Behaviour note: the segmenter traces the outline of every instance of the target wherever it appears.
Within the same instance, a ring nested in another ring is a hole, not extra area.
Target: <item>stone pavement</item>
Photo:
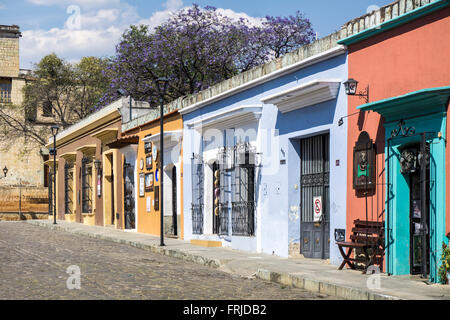
[[[410,276],[388,276],[384,274],[379,275],[379,288],[369,290],[367,282],[374,283],[370,275],[363,275],[360,271],[348,270],[337,271],[337,266],[328,264],[320,260],[306,259],[288,259],[270,255],[245,252],[228,248],[210,248],[195,246],[186,241],[168,238],[165,239],[165,247],[159,247],[159,237],[138,233],[133,233],[114,229],[60,221],[54,226],[50,220],[33,220],[26,223],[42,226],[52,229],[64,230],[68,232],[130,245],[150,251],[212,267],[229,273],[247,277],[255,276],[261,279],[308,290],[314,292],[345,299],[357,299],[361,300],[372,299],[450,299],[450,285],[428,284],[424,281]]]
[[[102,300],[106,299],[135,300],[175,299],[180,300],[249,300],[321,300],[334,298],[318,293],[309,292],[303,289],[289,287],[257,279],[249,279],[204,266],[122,244],[100,239],[96,239],[59,230],[52,230],[21,222],[0,222],[0,300],[26,300],[30,299],[47,300],[64,300],[68,299],[79,300]],[[69,289],[74,277],[67,273],[70,269],[79,272],[79,289]]]

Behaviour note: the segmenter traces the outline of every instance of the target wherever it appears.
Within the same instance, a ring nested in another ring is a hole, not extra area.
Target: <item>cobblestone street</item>
[[[129,246],[48,229],[21,222],[0,222],[0,277],[1,299],[213,299],[295,299],[299,300],[312,299],[328,299],[328,297],[294,288],[285,287],[255,279],[242,278],[207,267],[165,256]],[[81,271],[81,289],[68,290],[66,284],[69,275],[65,272],[70,265],[77,265]]]

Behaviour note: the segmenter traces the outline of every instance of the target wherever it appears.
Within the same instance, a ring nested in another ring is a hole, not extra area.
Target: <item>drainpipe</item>
[[[427,235],[426,212],[427,208],[426,203],[427,192],[426,183],[427,174],[426,157],[426,140],[425,133],[421,133],[421,151],[422,155],[421,166],[421,172],[420,176],[421,180],[421,225],[420,230],[422,238],[422,257],[421,261],[422,265],[422,278],[427,278],[427,256]]]

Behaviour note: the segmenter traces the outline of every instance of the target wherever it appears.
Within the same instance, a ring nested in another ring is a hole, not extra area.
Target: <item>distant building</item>
[[[1,170],[2,179],[0,181],[0,212],[17,212],[19,209],[19,186],[22,186],[22,211],[35,212],[48,211],[48,190],[46,189],[48,178],[48,171],[43,163],[48,157],[48,151],[41,149],[39,145],[28,144],[26,150],[22,140],[16,141],[5,140],[0,142],[0,169],[8,168],[6,178]],[[33,80],[30,76],[31,70],[21,70],[19,64],[19,38],[22,36],[18,25],[14,25],[10,26],[0,25],[0,108],[4,108],[8,105],[21,105],[23,101],[23,95],[22,90],[28,81]],[[25,118],[25,114],[18,114],[17,119]]]

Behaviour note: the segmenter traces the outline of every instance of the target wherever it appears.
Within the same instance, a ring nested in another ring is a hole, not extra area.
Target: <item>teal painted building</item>
[[[386,197],[386,245],[387,269],[395,275],[409,274],[421,269],[422,244],[421,228],[425,228],[427,248],[427,269],[430,276],[430,280],[436,282],[442,248],[442,242],[447,242],[446,232],[446,150],[447,106],[450,93],[450,87],[443,87],[421,90],[398,97],[391,98],[360,106],[359,109],[365,111],[371,110],[380,114],[384,119],[386,154],[385,163],[387,184]],[[425,143],[426,153],[425,165],[421,159],[421,148],[422,138]],[[426,166],[426,174],[421,176],[420,172],[422,165]],[[421,213],[424,209],[424,223],[421,225]],[[422,197],[421,187],[425,188],[426,197]],[[421,205],[425,201],[425,208]],[[426,180],[422,181],[424,175]]]
[[[351,229],[354,219],[365,219],[364,211],[369,213],[369,220],[379,219],[384,222],[386,238],[385,245],[384,270],[391,275],[420,275],[432,282],[439,282],[438,271],[441,264],[442,243],[448,244],[450,233],[450,187],[450,153],[447,147],[449,126],[447,120],[450,92],[450,40],[450,1],[443,0],[417,2],[411,1],[397,1],[368,16],[353,21],[344,27],[355,32],[340,42],[348,48],[349,77],[358,80],[360,88],[368,88],[368,102],[364,104],[358,97],[348,96],[347,230]],[[353,148],[363,131],[374,142],[376,168],[375,187],[366,204],[363,198],[357,194],[352,185],[354,164]]]

